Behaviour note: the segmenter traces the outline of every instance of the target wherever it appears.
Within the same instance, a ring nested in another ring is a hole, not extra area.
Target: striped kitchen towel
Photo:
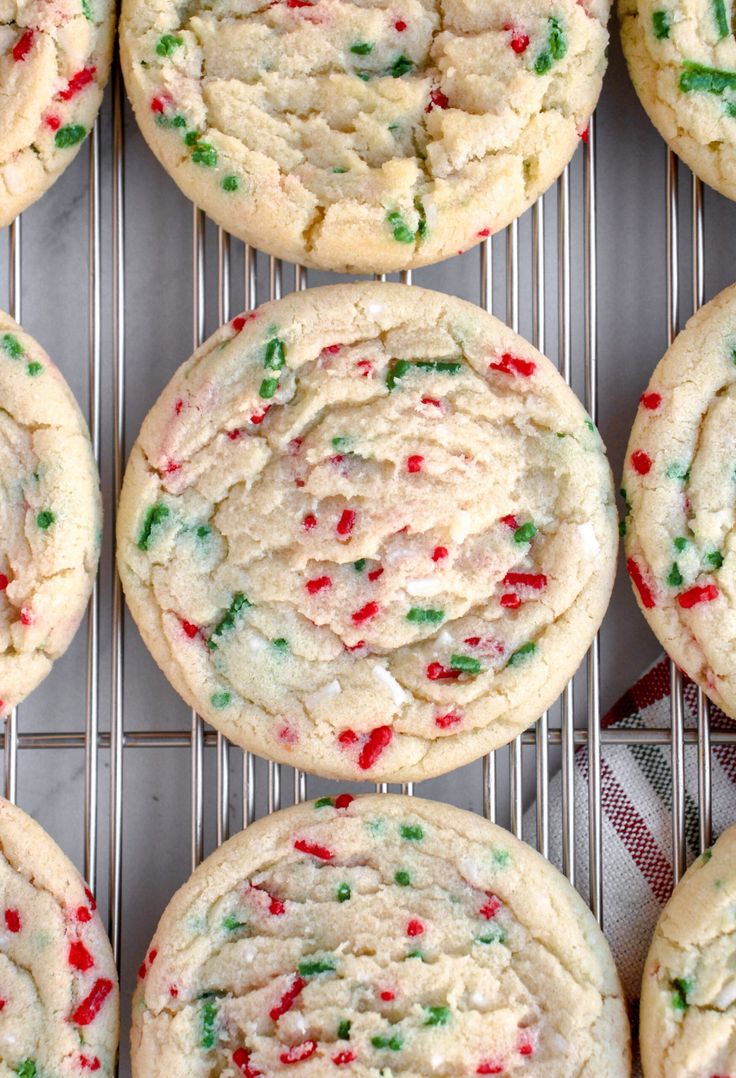
[[[671,753],[668,745],[606,746],[603,750],[601,772],[602,802],[602,843],[604,886],[604,928],[615,957],[630,1003],[639,999],[642,970],[657,918],[672,889],[672,782]],[[669,661],[663,657],[620,699],[603,720],[603,726],[622,729],[670,728]],[[712,788],[713,840],[736,819],[736,745],[720,746],[712,749]],[[588,896],[587,747],[575,753],[576,853],[576,885],[587,900]],[[685,748],[685,833],[688,864],[699,854],[698,760],[694,744]],[[562,864],[561,819],[562,784],[559,772],[550,782],[550,855],[555,864]],[[685,681],[685,727],[697,729],[697,691],[693,682]],[[711,730],[734,728],[732,722],[711,705]],[[525,820],[525,836],[534,835],[534,811],[532,807]]]

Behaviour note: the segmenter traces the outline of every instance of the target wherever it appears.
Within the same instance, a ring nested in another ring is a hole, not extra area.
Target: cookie
[[[555,180],[572,156],[598,98],[606,61],[608,0],[377,0],[368,4],[347,0],[223,0],[215,7],[201,0],[184,6],[172,0],[124,0],[121,24],[121,53],[128,92],[147,143],[183,191],[229,232],[279,257],[317,268],[354,272],[387,272],[433,263],[472,246],[516,218]]]
[[[419,799],[386,795],[353,798],[346,794],[309,803],[266,817],[229,841],[199,867],[165,910],[142,967],[133,1003],[133,1078],[216,1073],[224,1078],[345,1075],[364,1078],[470,1075],[621,1078],[630,1074],[628,1028],[620,984],[608,946],[588,908],[566,879],[536,852],[500,828],[464,810]]]
[[[725,1077],[736,1072],[736,1021],[733,1007],[736,995],[733,967],[733,919],[736,902],[736,827],[731,827],[693,864],[676,887],[659,920],[645,966],[642,985],[640,1029],[641,1057],[646,1078],[678,1078]]]
[[[119,1003],[116,971],[111,949],[96,909],[93,896],[68,858],[38,824],[8,801],[0,798],[0,997],[0,1053],[2,1073],[27,1078],[85,1078],[93,1071],[101,1078],[114,1076],[117,1051]]]
[[[50,671],[53,663],[67,648],[86,609],[98,561],[101,533],[101,506],[99,480],[85,423],[70,389],[43,349],[5,313],[0,312],[0,553],[0,717],[9,713]]]
[[[115,10],[114,0],[57,0],[52,4],[39,0],[4,0],[0,6],[0,190],[0,228],[10,223],[16,215],[38,199],[71,162],[95,121],[110,68]]]
[[[611,477],[600,438],[577,399],[547,359],[489,314],[464,301],[409,286],[366,282],[315,289],[266,305],[220,329],[179,369],[148,416],[128,462],[118,517],[118,562],[129,607],[154,658],[183,697],[237,744],[281,761],[336,778],[416,780],[449,770],[509,741],[552,703],[580,662],[605,611],[612,584],[617,541]]]
[[[736,632],[736,610],[733,597],[736,586],[736,456],[733,445],[733,431],[736,420],[736,287],[730,286],[689,321],[655,370],[641,401],[628,446],[622,493],[627,502],[626,539],[627,566],[641,610],[668,654],[731,717],[736,719],[736,661],[731,643]]]
[[[697,176],[729,198],[736,198],[736,42],[731,4],[723,0],[619,0],[622,43],[633,83],[643,106],[660,134]]]

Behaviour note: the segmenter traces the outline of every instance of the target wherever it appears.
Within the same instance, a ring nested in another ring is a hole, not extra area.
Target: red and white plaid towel
[[[604,929],[612,949],[630,1002],[638,1001],[643,965],[658,916],[672,889],[672,780],[671,751],[668,745],[605,746],[602,755],[602,835],[604,886]],[[669,661],[663,657],[622,697],[603,720],[603,726],[630,729],[670,728]],[[736,746],[719,746],[712,749],[712,812],[713,840],[736,819]],[[583,896],[588,899],[587,748],[580,748],[575,755],[576,811],[576,883]],[[688,863],[699,854],[698,756],[694,745],[685,749],[685,831]],[[562,864],[561,823],[561,777],[558,773],[550,782],[550,855],[556,864]],[[697,728],[697,691],[693,682],[685,681],[685,727]],[[733,729],[733,723],[711,706],[711,729]],[[534,835],[534,810],[527,815],[525,834]]]

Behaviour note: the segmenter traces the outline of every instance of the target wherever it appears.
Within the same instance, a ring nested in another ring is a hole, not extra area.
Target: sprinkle
[[[336,895],[338,903],[343,903],[351,898],[351,894],[352,894],[350,886],[346,883],[341,883],[337,889]]]
[[[652,466],[652,461],[648,454],[641,450],[635,450],[630,457],[632,467],[636,473],[642,476],[648,474]]]
[[[368,579],[373,582],[378,579],[382,575],[384,571],[383,567],[378,567],[368,572]]]
[[[231,696],[230,692],[225,690],[212,694],[210,698],[210,702],[215,709],[221,710],[228,706],[231,702]]]
[[[393,732],[391,726],[385,725],[373,729],[370,733],[367,740],[361,750],[358,760],[358,765],[361,770],[368,770],[373,767],[392,740]]]
[[[216,1025],[218,1006],[214,1000],[208,998],[202,1008],[200,1020],[200,1047],[205,1050],[211,1050],[215,1045],[218,1038],[217,1036]]]
[[[92,915],[89,909],[84,906],[79,906],[76,911],[76,920],[80,923],[88,923],[92,919]]]
[[[398,242],[408,244],[414,242],[415,235],[408,226],[401,215],[398,211],[392,211],[387,214],[386,219],[392,230],[393,238]]]
[[[418,455],[412,455],[407,458],[407,471],[413,474],[421,472],[425,457]]]
[[[640,399],[641,404],[646,410],[655,411],[661,406],[662,398],[659,393],[650,391],[643,394]]]
[[[455,670],[446,668],[440,663],[435,661],[428,664],[426,671],[426,675],[429,680],[453,680],[459,678],[461,672],[459,669]]]
[[[653,609],[656,605],[655,599],[652,590],[646,581],[643,573],[637,562],[632,558],[628,558],[626,564],[629,575],[639,595],[641,602],[645,609]]]
[[[515,543],[522,544],[529,543],[537,533],[537,527],[531,522],[527,522],[516,529],[513,537]]]
[[[101,978],[96,981],[88,995],[78,1006],[69,1020],[75,1025],[84,1026],[88,1025],[96,1018],[109,994],[113,991],[113,982],[108,979]]]
[[[407,23],[401,19],[397,19],[394,24],[394,27],[397,32],[404,32],[407,28]]]
[[[16,1078],[38,1078],[38,1070],[35,1061],[30,1059],[26,1059],[19,1064],[15,1069]]]
[[[502,595],[499,600],[501,607],[511,609],[517,609],[522,605],[520,597],[515,593],[508,593]]]
[[[337,534],[341,536],[347,536],[351,534],[355,525],[356,515],[356,511],[349,509],[344,509],[336,527]]]
[[[399,78],[411,70],[413,66],[413,62],[403,54],[400,54],[393,63],[390,69],[390,72],[393,78]]]
[[[532,1055],[534,1050],[530,1033],[525,1030],[521,1030],[519,1034],[518,1049],[519,1054],[527,1057]]]
[[[335,800],[335,807],[339,810],[347,809],[349,806],[355,799],[352,794],[344,793],[337,796]]]
[[[339,743],[345,746],[356,744],[359,739],[357,734],[353,730],[347,729],[341,732],[338,736]]]
[[[72,76],[65,90],[61,91],[58,96],[62,101],[69,101],[79,92],[94,81],[94,76],[96,72],[96,67],[89,67],[81,70]]]
[[[296,1000],[306,985],[306,981],[300,975],[294,975],[289,986],[285,991],[277,1003],[273,1006],[269,1012],[269,1017],[275,1022],[292,1008]]]
[[[393,703],[398,706],[402,705],[407,699],[407,695],[401,685],[393,675],[386,669],[383,666],[377,665],[372,668],[372,674],[390,693]]]
[[[326,847],[316,843],[313,843],[305,839],[298,839],[294,841],[294,848],[299,851],[310,855],[319,860],[323,860],[327,861],[331,860],[334,856],[333,852]]]
[[[24,354],[24,349],[20,342],[13,334],[5,333],[0,339],[0,343],[7,354],[11,359],[20,359]]]
[[[84,1055],[80,1055],[79,1059],[80,1067],[83,1069],[87,1069],[93,1072],[100,1070],[101,1066],[99,1058],[95,1056],[93,1057],[88,1057]]]
[[[306,582],[306,587],[309,594],[315,594],[324,589],[332,586],[332,579],[328,576],[323,576],[311,579]]]
[[[12,53],[13,59],[17,62],[24,61],[31,49],[33,44],[34,33],[33,29],[27,29],[18,40],[13,48]]]
[[[334,972],[336,968],[334,959],[315,959],[317,960],[306,961],[299,963],[297,968],[300,976],[304,978],[315,976],[327,972]]]
[[[360,42],[353,44],[350,48],[350,52],[356,55],[369,55],[373,50],[373,44],[368,42]]]
[[[669,12],[663,10],[659,10],[652,13],[653,32],[656,39],[661,40],[669,38],[671,28],[671,24]]]
[[[508,661],[508,666],[515,667],[535,653],[537,649],[537,645],[532,642],[528,642],[521,647],[511,655]]]
[[[449,1023],[450,1017],[450,1008],[447,1006],[429,1006],[425,1008],[428,1015],[424,1023],[425,1026],[443,1026]]]
[[[420,825],[402,824],[400,827],[400,833],[401,837],[408,841],[422,841],[425,836],[424,830]]]
[[[164,34],[157,43],[155,51],[160,57],[170,57],[177,49],[183,45],[183,38],[177,35],[168,34]]]
[[[445,615],[444,611],[437,609],[413,607],[406,613],[406,620],[413,623],[422,624],[438,624],[444,619]]]
[[[688,1010],[690,1005],[687,997],[693,988],[692,981],[686,978],[675,978],[670,981],[672,989],[672,1005],[675,1010],[684,1012]]]
[[[425,928],[421,921],[412,918],[407,924],[406,931],[406,935],[413,938],[424,934]]]
[[[433,549],[432,555],[432,560],[435,562],[445,559],[448,555],[448,549],[443,546],[438,546]]]
[[[69,148],[81,142],[85,137],[87,132],[84,126],[78,125],[69,125],[62,127],[56,132],[54,141],[57,148]]]
[[[501,523],[514,530],[517,530],[519,526],[516,516],[510,514],[500,518],[500,523]]]
[[[390,990],[384,990],[380,992],[380,999],[385,1002],[390,1002],[395,1000],[395,993]]]
[[[397,885],[404,887],[411,886],[411,877],[409,872],[405,870],[398,870],[393,877]]]
[[[49,510],[43,510],[37,515],[36,522],[37,526],[42,530],[47,530],[55,521],[55,516],[53,512]]]
[[[290,1047],[287,1051],[280,1054],[279,1059],[282,1064],[287,1065],[299,1063],[309,1058],[314,1055],[317,1049],[317,1045],[315,1041],[310,1039],[300,1044]],[[290,4],[296,2],[303,3],[303,0],[286,0]]]
[[[217,650],[218,644],[215,639],[235,628],[238,615],[241,611],[250,608],[252,604],[241,591],[234,594],[227,612],[217,624],[213,630],[207,645],[210,650]]]
[[[511,32],[511,36],[509,44],[513,51],[518,55],[522,55],[526,50],[530,44],[530,40],[529,36],[519,29],[508,25],[503,29]]]
[[[232,1059],[233,1063],[237,1066],[244,1076],[244,1078],[261,1078],[262,1073],[254,1068],[250,1063],[251,1053],[244,1048],[239,1048],[233,1054]]]
[[[681,594],[677,597],[677,601],[680,607],[684,609],[689,609],[702,603],[711,602],[718,598],[720,594],[719,589],[712,584],[701,586],[696,586]]]
[[[21,919],[18,910],[13,908],[10,908],[5,910],[4,918],[6,927],[10,933],[15,934],[19,933],[21,930]]]
[[[499,360],[490,364],[489,369],[507,374],[516,375],[523,377],[531,377],[534,373],[536,369],[536,362],[513,356],[508,353],[504,353]]]
[[[376,1035],[371,1038],[371,1045],[378,1049],[389,1049],[393,1051],[400,1051],[403,1046],[403,1038],[397,1034],[390,1037]]]
[[[354,624],[358,625],[375,617],[379,612],[379,605],[375,602],[371,601],[358,610],[352,613],[351,617]]]
[[[460,654],[455,654],[451,656],[450,664],[452,669],[475,676],[480,673],[482,668],[479,660],[472,657]]]
[[[567,52],[567,40],[560,21],[557,17],[552,17],[548,20],[549,30],[548,43],[546,48],[539,54],[535,62],[534,69],[535,73],[540,76],[547,74],[555,62],[563,58]]]
[[[529,587],[535,590],[543,590],[547,585],[547,577],[543,574],[535,574],[510,571],[504,577],[502,583],[510,587],[518,586]]]
[[[285,364],[286,356],[286,347],[284,341],[277,337],[268,341],[265,349],[264,366],[268,369],[278,371],[282,369]]]
[[[449,712],[442,715],[436,716],[434,721],[436,726],[442,729],[446,729],[462,721],[462,716],[454,712]]]
[[[332,1057],[333,1065],[340,1066],[348,1064],[356,1060],[357,1058],[356,1054],[351,1050],[347,1050],[339,1053]]]
[[[347,1019],[344,1019],[339,1022],[337,1030],[337,1038],[341,1040],[350,1040],[351,1021]]]
[[[667,582],[670,587],[679,588],[683,583],[684,579],[677,563],[675,561],[672,565],[667,577]]]
[[[480,916],[487,920],[492,920],[502,907],[502,904],[496,895],[491,892],[487,892],[487,901],[478,912]]]
[[[8,585],[9,581],[8,577],[4,574],[0,573],[0,591],[6,590]]]
[[[440,88],[435,88],[430,91],[430,100],[428,104],[425,108],[425,113],[430,113],[434,107],[444,110],[448,108],[449,104],[449,100]]]
[[[308,513],[303,517],[302,525],[305,530],[310,530],[316,527],[318,522],[316,516],[312,513]]]
[[[495,1075],[503,1073],[504,1067],[498,1063],[489,1061],[485,1061],[480,1063],[476,1071],[476,1075]]]
[[[83,972],[88,970],[95,965],[93,957],[82,941],[75,941],[70,944],[68,955],[68,959],[69,965],[73,968]]]
[[[229,174],[222,178],[221,185],[222,189],[228,193],[232,193],[238,190],[240,186],[240,181],[237,175]]]
[[[170,511],[169,507],[162,503],[156,503],[148,509],[144,518],[137,544],[138,548],[144,551],[148,551],[153,530],[165,521],[170,515]]]
[[[266,379],[263,379],[259,387],[259,396],[263,399],[271,399],[275,394],[279,386],[278,379],[274,378],[270,378]]]
[[[726,90],[736,88],[736,72],[717,69],[695,62],[685,60],[682,65],[682,70],[679,80],[679,88],[684,92],[699,91],[711,93],[720,96]]]

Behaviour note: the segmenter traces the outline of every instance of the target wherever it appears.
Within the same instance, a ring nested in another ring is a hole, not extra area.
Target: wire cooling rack
[[[57,711],[48,689],[39,708],[35,696],[8,718],[2,739],[5,795],[44,815],[44,798],[25,796],[35,775],[60,772],[62,812],[84,827],[72,850],[107,914],[113,947],[122,970],[124,1027],[136,968],[167,897],[208,850],[261,813],[329,790],[331,784],[239,751],[184,707],[153,668],[127,618],[113,560],[114,508],[131,439],[141,415],[126,429],[133,393],[138,394],[143,370],[130,345],[131,333],[140,329],[139,299],[144,272],[138,219],[129,212],[127,190],[149,158],[131,122],[118,72],[88,146],[87,176],[76,166],[86,204],[87,242],[76,245],[72,271],[78,283],[79,318],[86,310],[88,419],[105,493],[107,543],[84,631],[58,669],[73,670],[77,704],[71,719]],[[560,868],[581,888],[598,920],[604,923],[605,871],[602,854],[601,760],[612,745],[661,745],[672,754],[672,870],[676,881],[686,866],[684,765],[688,753],[697,753],[700,844],[711,843],[711,752],[713,745],[736,742],[736,732],[710,730],[707,699],[699,695],[697,729],[685,729],[682,680],[673,667],[671,724],[658,730],[601,728],[601,645],[597,638],[582,666],[553,709],[514,742],[442,783],[426,782],[416,791],[474,807],[550,854],[550,775],[562,771]],[[413,279],[451,292],[461,264],[465,281],[472,268],[476,301],[500,316],[558,361],[561,374],[575,387],[595,421],[598,417],[600,268],[606,255],[599,251],[596,120],[572,163],[557,183],[521,220],[461,258]],[[176,289],[191,289],[192,333],[184,351],[166,356],[167,370],[155,373],[158,388],[216,324],[268,298],[327,279],[260,254],[231,238],[191,209],[191,265],[172,265]],[[679,329],[681,304],[696,309],[704,300],[704,198],[702,186],[663,148],[666,157],[662,249],[666,262],[666,326],[668,343]],[[24,256],[24,222],[19,218],[0,238],[0,304],[21,321],[26,284],[44,275],[43,258]],[[140,802],[142,788],[155,804],[175,793],[177,799],[164,824]],[[585,744],[590,757],[585,784],[575,775],[575,751]],[[587,863],[579,863],[576,833],[582,809],[587,837]],[[139,682],[157,686],[154,706],[142,706]],[[127,1036],[123,1035],[120,1074],[130,1075]],[[55,814],[45,822],[56,836],[69,834]],[[641,387],[659,354],[646,359]],[[73,368],[79,382],[85,357],[77,356]],[[154,165],[154,184],[169,184]],[[152,388],[143,398],[149,406],[157,395]],[[54,356],[54,339],[42,339]],[[689,302],[686,277],[693,277]]]

